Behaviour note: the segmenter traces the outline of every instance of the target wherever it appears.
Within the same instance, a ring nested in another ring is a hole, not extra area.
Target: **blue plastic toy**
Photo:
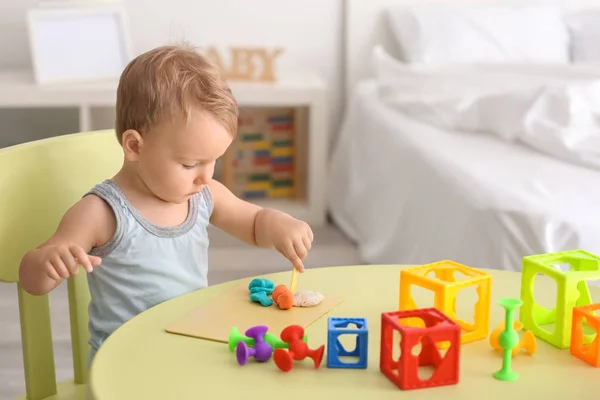
[[[368,330],[367,319],[363,318],[338,318],[330,317],[328,320],[328,337],[327,368],[343,368],[366,369],[368,362]],[[354,349],[349,351],[344,348],[339,339],[340,335],[349,334],[356,335],[356,345]],[[358,361],[354,362],[344,362],[339,357],[358,357]],[[350,328],[349,324],[355,324],[357,328]]]

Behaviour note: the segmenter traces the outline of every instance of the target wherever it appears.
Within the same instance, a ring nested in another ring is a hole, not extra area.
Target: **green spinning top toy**
[[[519,335],[513,328],[514,313],[515,309],[519,307],[523,304],[522,300],[514,298],[504,298],[499,300],[498,304],[504,308],[506,313],[505,322],[505,328],[499,337],[499,343],[503,351],[503,361],[501,369],[493,374],[494,378],[504,381],[514,381],[518,379],[518,374],[513,371],[511,367],[512,355],[512,349],[519,344]]]

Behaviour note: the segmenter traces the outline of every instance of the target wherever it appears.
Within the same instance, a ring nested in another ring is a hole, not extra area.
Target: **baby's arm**
[[[211,218],[211,223],[227,233],[251,245],[260,247],[255,234],[255,226],[256,218],[262,207],[245,201],[234,195],[231,191],[218,181],[212,180],[209,184],[214,206]]]
[[[233,236],[249,244],[263,248],[274,248],[286,257],[301,272],[305,269],[302,262],[306,257],[311,247],[313,239],[313,233],[307,223],[298,220],[283,212],[274,209],[264,208],[240,199],[218,181],[212,180],[209,185],[213,198],[214,207],[211,219],[212,224]]]
[[[19,273],[19,280],[24,290],[33,295],[42,295],[51,291],[65,279],[72,275],[78,273],[80,264],[88,271],[101,262],[100,257],[88,256],[90,250],[107,242],[112,236],[116,228],[116,221],[113,213],[109,206],[101,199],[94,195],[88,195],[75,204],[65,213],[55,233],[45,242],[36,248],[26,253],[21,262]]]

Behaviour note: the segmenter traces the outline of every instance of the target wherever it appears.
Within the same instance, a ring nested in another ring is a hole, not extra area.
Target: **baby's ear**
[[[128,130],[123,133],[122,138],[122,146],[124,150],[126,158],[130,161],[135,161],[138,159],[140,151],[143,145],[143,139],[139,132],[135,130]]]

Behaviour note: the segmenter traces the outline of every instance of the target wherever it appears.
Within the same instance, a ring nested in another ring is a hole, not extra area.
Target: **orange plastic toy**
[[[537,344],[536,339],[534,335],[531,331],[525,331],[519,343],[513,348],[512,353],[513,357],[519,353],[523,348],[529,355],[533,355],[537,349]],[[493,330],[489,338],[489,343],[494,350],[504,351],[500,345],[499,341],[499,337],[503,330],[505,326],[505,322],[503,320],[496,329]],[[518,332],[523,329],[523,324],[519,321],[513,321],[513,327],[514,331]]]
[[[461,344],[487,338],[489,333],[490,300],[491,286],[491,275],[483,271],[451,261],[447,260],[404,269],[400,272],[400,283],[399,310],[413,310],[419,308],[435,307],[461,326],[463,332],[461,336]],[[476,286],[479,298],[474,307],[474,323],[469,323],[456,317],[456,297],[460,290],[470,286]],[[434,304],[424,304],[417,306],[411,294],[412,284],[435,292]],[[422,321],[413,318],[411,322],[406,323],[412,326],[422,327]],[[457,273],[467,278],[461,279],[457,278]]]
[[[304,336],[304,328],[298,325],[290,325],[282,330],[280,337],[282,341],[289,344],[288,350],[281,348],[276,349],[273,354],[273,358],[278,368],[286,373],[292,369],[294,360],[302,360],[307,357],[313,359],[315,368],[319,368],[324,352],[325,346],[323,345],[312,351],[302,339]]]
[[[294,297],[292,293],[285,285],[281,284],[276,286],[272,293],[272,298],[275,304],[281,309],[287,310],[292,308],[294,303]]]
[[[599,344],[600,330],[600,316],[595,315],[595,311],[600,310],[600,303],[573,307],[572,328],[571,334],[570,353],[595,367],[600,367],[600,348]],[[595,339],[593,334],[585,334],[583,326],[584,322],[595,334]]]

